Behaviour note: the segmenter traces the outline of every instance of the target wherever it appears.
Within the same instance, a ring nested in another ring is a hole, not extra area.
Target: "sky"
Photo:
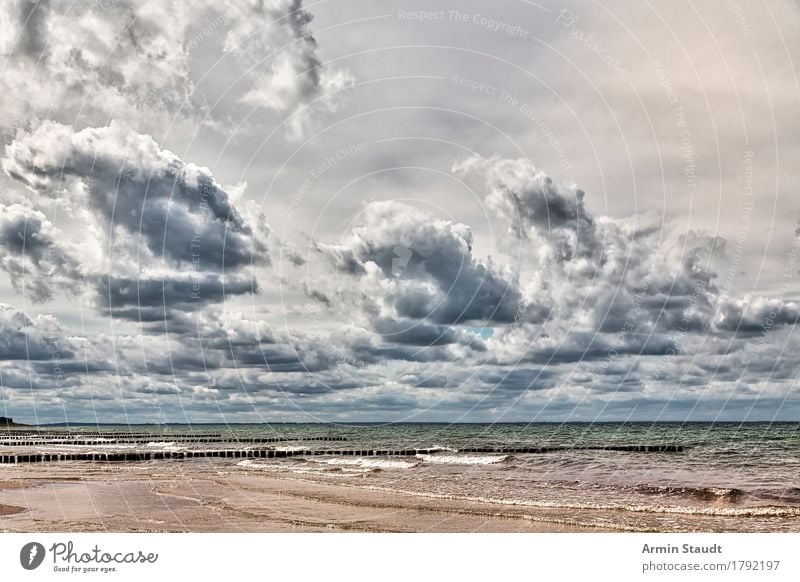
[[[796,360],[800,311],[800,115],[800,4],[793,1],[682,0],[667,3],[582,0],[490,3],[486,1],[220,0],[2,0],[0,14],[0,414],[22,422],[485,422],[797,420],[800,415]]]

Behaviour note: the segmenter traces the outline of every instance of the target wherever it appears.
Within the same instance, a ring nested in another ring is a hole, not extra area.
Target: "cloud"
[[[151,309],[190,308],[192,304],[221,301],[225,296],[256,292],[257,282],[243,272],[250,267],[269,264],[268,229],[264,217],[250,205],[245,208],[246,219],[208,169],[185,161],[163,149],[149,136],[136,133],[121,122],[112,122],[110,126],[73,132],[70,127],[53,122],[42,122],[33,132],[21,131],[9,146],[2,166],[7,174],[31,188],[40,203],[55,199],[81,228],[58,238],[76,238],[74,245],[93,246],[94,253],[67,252],[53,241],[53,228],[40,212],[30,211],[24,218],[18,205],[4,212],[0,245],[9,250],[9,256],[22,257],[37,266],[40,279],[26,284],[42,286],[36,297],[49,298],[53,279],[42,282],[45,249],[60,271],[81,272],[99,294],[105,307],[119,309],[122,316],[133,312],[122,309],[130,305],[138,317]],[[16,262],[4,261],[7,270],[21,268]],[[21,228],[25,230],[27,247],[20,247]]]
[[[245,5],[243,17],[238,19],[226,35],[223,50],[234,55],[243,65],[251,80],[250,87],[241,99],[246,105],[290,113],[288,127],[291,136],[298,137],[308,129],[316,112],[334,112],[337,108],[337,93],[351,85],[354,81],[347,71],[333,68],[322,63],[318,54],[318,45],[308,26],[314,16],[303,8],[303,0],[277,0],[269,3],[256,0],[250,0]]]
[[[526,309],[510,271],[488,262],[481,261],[472,255],[472,234],[466,225],[438,219],[413,207],[395,202],[378,202],[367,205],[358,224],[340,245],[320,244],[319,248],[340,273],[349,277],[345,284],[353,284],[353,295],[363,299],[362,307],[374,317],[427,321],[441,326],[470,322],[512,322],[519,312]],[[326,293],[327,297],[336,296],[335,291]]]
[[[555,260],[566,261],[578,256],[592,255],[596,250],[597,244],[594,219],[587,213],[584,202],[585,193],[575,185],[558,185],[542,171],[537,169],[527,159],[505,159],[497,157],[489,159],[473,156],[454,167],[454,173],[461,175],[476,175],[483,179],[486,187],[485,202],[496,214],[503,218],[511,232],[518,238],[537,240],[544,236],[552,248]]]
[[[721,304],[714,323],[716,329],[727,332],[732,332],[740,336],[747,337],[769,333],[773,328],[786,325],[796,325],[800,319],[800,309],[795,302],[787,302],[774,298],[755,297],[750,299],[732,300],[726,301]]]
[[[222,307],[225,298],[257,292],[256,282],[248,273],[250,259],[268,263],[266,231],[251,228],[253,212],[239,209],[206,169],[182,161],[147,138],[118,125],[72,134],[53,124],[48,132],[22,134],[10,148],[5,170],[32,188],[32,200],[49,200],[57,192],[71,195],[68,212],[93,224],[80,232],[114,233],[134,246],[103,239],[99,245],[110,274],[80,262],[69,232],[58,232],[42,213],[20,204],[3,207],[0,242],[10,257],[26,259],[26,273],[47,271],[47,255],[60,252],[96,295],[95,306],[104,314],[141,323],[136,333],[124,329],[81,341],[81,358],[54,318],[32,320],[10,310],[4,330],[3,359],[34,359],[28,380],[42,387],[42,398],[60,386],[68,386],[80,398],[116,399],[103,384],[119,384],[128,406],[168,405],[178,398],[185,411],[208,407],[241,414],[268,406],[284,415],[296,409],[337,417],[357,408],[385,414],[514,409],[518,414],[546,401],[551,415],[602,397],[614,399],[613,411],[628,407],[631,394],[658,394],[677,385],[684,400],[713,384],[716,395],[731,383],[767,381],[770,386],[791,377],[789,366],[768,366],[774,346],[789,339],[777,328],[795,324],[798,306],[777,299],[720,297],[715,264],[724,257],[725,241],[695,231],[669,238],[648,218],[615,219],[590,213],[589,196],[547,180],[525,160],[502,160],[503,174],[485,165],[493,180],[482,185],[485,198],[504,197],[491,203],[499,220],[506,222],[509,248],[521,247],[520,259],[501,251],[490,260],[476,255],[472,232],[466,225],[437,218],[406,204],[383,202],[366,204],[358,222],[339,243],[316,242],[304,266],[317,275],[301,282],[291,270],[286,279],[326,310],[352,317],[326,334],[277,329],[263,320]],[[159,226],[177,220],[191,223],[175,231],[189,233],[201,223],[212,242],[236,235],[229,251],[221,248],[203,270],[193,271],[189,256],[175,244],[159,250],[161,231],[123,213],[117,222],[115,212],[139,207]],[[6,385],[24,387],[26,378],[5,365]],[[764,331],[763,349],[750,349],[740,340]],[[46,357],[59,352],[57,383]],[[123,199],[110,208],[108,188],[118,188]],[[558,207],[552,220],[542,219],[542,208]],[[265,254],[249,259],[238,249],[257,249]],[[583,227],[590,235],[583,244],[576,235]],[[199,207],[207,185],[208,209]],[[50,278],[71,279],[68,270]],[[208,222],[194,222],[200,211]],[[511,214],[507,201],[520,209]]]
[[[56,243],[57,231],[42,213],[25,206],[15,204],[8,206],[0,204],[0,247],[4,252],[0,260],[0,265],[8,273],[10,281],[17,291],[24,290],[34,302],[41,302],[53,297],[54,288],[75,289],[81,276],[78,262]]]
[[[25,313],[6,304],[0,304],[0,360],[17,360],[22,361],[45,360],[51,360],[56,353],[59,357],[70,358],[73,354],[73,348],[70,341],[66,337],[56,319],[51,316],[39,315],[34,318],[29,317]]]
[[[82,128],[106,124],[111,119],[123,119],[151,133],[169,126],[174,134],[183,123],[191,130],[203,125],[222,130],[231,121],[213,109],[202,87],[216,82],[216,78],[225,79],[224,65],[218,62],[220,52],[238,59],[248,80],[248,88],[233,87],[242,103],[291,114],[289,129],[297,135],[309,126],[313,115],[336,110],[339,91],[353,82],[347,72],[323,65],[317,55],[317,44],[307,27],[313,16],[302,8],[302,0],[250,1],[224,4],[210,0],[166,0],[144,3],[128,0],[77,3],[24,0],[8,0],[8,22],[0,21],[4,39],[0,43],[0,53],[6,65],[0,79],[0,90],[10,96],[9,108],[0,109],[0,132],[8,136],[37,119],[49,119]]]
[[[695,231],[675,236],[651,217],[614,218],[594,215],[588,210],[586,193],[575,185],[560,185],[526,159],[513,159],[472,157],[454,166],[454,172],[476,182],[488,205],[507,228],[506,257],[520,282],[520,294],[529,305],[535,301],[549,314],[545,322],[532,322],[522,319],[515,326],[500,326],[491,345],[496,361],[573,362],[602,359],[622,355],[662,355],[680,353],[693,335],[734,330],[740,324],[740,334],[752,330],[756,322],[774,310],[774,326],[796,321],[797,307],[779,300],[759,301],[744,314],[740,304],[721,297],[717,283],[719,262],[725,258],[726,240]]]
[[[588,4],[572,6],[584,32],[594,33],[607,53],[622,57],[637,94],[553,19],[529,20],[530,31],[587,75],[577,84],[548,49],[453,22],[435,23],[440,45],[469,46],[477,53],[534,59],[541,84],[505,69],[503,63],[430,48],[431,28],[388,19],[379,5],[268,0],[186,0],[86,2],[7,0],[0,11],[1,102],[0,131],[7,145],[0,194],[0,264],[7,303],[0,327],[2,397],[17,417],[31,409],[82,420],[94,409],[100,420],[295,420],[318,416],[326,420],[428,419],[515,420],[677,415],[678,419],[752,410],[796,414],[794,393],[797,305],[793,292],[796,216],[783,211],[784,186],[793,184],[793,85],[786,48],[769,15],[748,14],[747,29],[763,57],[768,88],[735,19],[706,18],[715,35],[632,19],[631,31],[649,38],[654,62],[637,58],[635,36],[602,34],[617,24]],[[276,132],[307,136],[346,99],[371,122],[337,124],[290,153]],[[461,182],[408,168],[441,169],[453,165],[453,143],[487,155],[463,160],[454,169],[476,196],[465,203]],[[286,269],[270,268],[277,248],[266,221],[287,228]],[[372,148],[317,172],[326,156],[369,138]],[[417,206],[392,202],[367,205],[340,239],[357,199],[421,199]],[[661,42],[675,30],[701,44],[681,53],[680,43]],[[496,16],[509,23],[520,19],[522,12],[506,2]],[[301,257],[298,230],[312,231],[317,239]],[[427,200],[443,206],[449,221],[419,210]],[[715,51],[730,64],[730,80],[715,74]],[[770,119],[770,103],[778,114],[778,136],[760,121]],[[356,88],[343,60],[358,77],[373,81]],[[624,214],[659,207],[667,216]],[[736,294],[747,283],[757,286],[751,296]],[[504,157],[523,150],[535,161]],[[248,188],[224,186],[228,180],[248,181]],[[740,86],[738,108],[725,107]],[[780,23],[787,7],[771,5]],[[390,51],[368,49],[390,46],[419,47]],[[685,17],[665,12],[670,25]]]
[[[152,129],[181,117],[199,117],[206,107],[202,94],[198,92],[192,80],[189,57],[184,45],[193,19],[203,12],[204,1],[194,10],[185,10],[184,3],[173,0],[142,4],[128,0],[100,3],[77,3],[19,0],[10,8],[15,17],[13,26],[7,31],[14,40],[5,45],[4,55],[7,65],[0,79],[0,87],[4,92],[11,91],[17,101],[17,116],[9,116],[6,110],[0,118],[0,128],[7,134],[35,119],[50,119],[82,126],[106,123],[109,118],[121,118],[145,124]]]
[[[106,229],[119,230],[138,236],[150,255],[176,266],[192,265],[194,253],[193,244],[197,244],[203,264],[213,269],[232,268],[267,260],[266,247],[262,239],[257,238],[207,169],[181,160],[173,153],[163,149],[149,136],[136,133],[121,122],[113,122],[106,128],[88,128],[74,134],[70,127],[50,122],[44,122],[31,133],[21,133],[9,147],[3,165],[5,172],[46,196],[55,196],[61,182],[76,181],[74,192],[85,195],[85,200],[73,200],[72,204],[86,202]]]
[[[99,298],[98,303],[102,311],[106,314],[121,318],[144,322],[150,322],[171,319],[178,311],[191,311],[204,308],[208,304],[221,303],[228,297],[258,292],[255,280],[245,277],[224,277],[216,274],[200,273],[193,275],[181,275],[174,272],[160,278],[149,279],[141,278],[96,277],[94,284]]]
[[[18,42],[20,52],[31,59],[38,60],[45,56],[44,51],[48,41],[46,27],[47,15],[49,8],[49,0],[19,0],[19,21],[21,32]]]

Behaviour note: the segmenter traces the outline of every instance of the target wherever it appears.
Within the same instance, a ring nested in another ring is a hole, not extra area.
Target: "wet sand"
[[[533,532],[604,531],[565,523],[556,523],[546,515],[506,508],[502,517],[488,504],[452,500],[427,499],[390,492],[368,490],[246,471],[227,460],[194,460],[190,461],[159,461],[140,463],[52,463],[36,465],[13,465],[0,468],[0,530],[5,532],[68,531],[152,532],[313,532],[327,531],[388,532]]]
[[[0,504],[0,516],[10,515],[12,514],[19,513],[25,510],[25,508],[21,507],[4,505]]]

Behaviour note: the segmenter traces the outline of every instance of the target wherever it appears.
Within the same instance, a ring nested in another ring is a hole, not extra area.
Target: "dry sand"
[[[248,471],[227,460],[194,460],[139,463],[52,463],[37,465],[0,466],[0,530],[8,532],[46,531],[51,532],[103,531],[120,532],[279,532],[302,531],[416,532],[512,532],[599,531],[543,521],[528,512],[499,517],[487,515],[492,507],[460,501],[432,500],[398,494],[318,483]]]

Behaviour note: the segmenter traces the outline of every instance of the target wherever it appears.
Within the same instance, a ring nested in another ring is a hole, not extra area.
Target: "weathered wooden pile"
[[[101,452],[97,451],[0,453],[0,464],[37,463],[67,461],[122,462],[208,458],[241,458],[245,459],[284,458],[303,456],[356,456],[360,457],[391,456],[411,456],[440,453],[441,449],[329,449],[297,447],[292,449],[282,450],[271,447],[243,447],[242,445],[263,445],[280,443],[327,442],[345,441],[345,437],[329,436],[294,438],[256,437],[218,434],[154,434],[150,433],[89,431],[85,432],[28,430],[0,436],[0,451],[7,447],[26,447],[40,450],[49,446],[112,446],[118,444],[143,444],[157,447],[160,440],[170,444],[177,443],[196,445],[192,450],[146,450]],[[680,453],[684,451],[684,446],[671,444],[645,445],[582,446],[564,447],[515,447],[509,448],[487,447],[458,449],[457,453],[525,454],[543,454],[567,450],[596,450],[638,453]],[[208,444],[224,444],[228,446],[216,448],[196,448]]]

